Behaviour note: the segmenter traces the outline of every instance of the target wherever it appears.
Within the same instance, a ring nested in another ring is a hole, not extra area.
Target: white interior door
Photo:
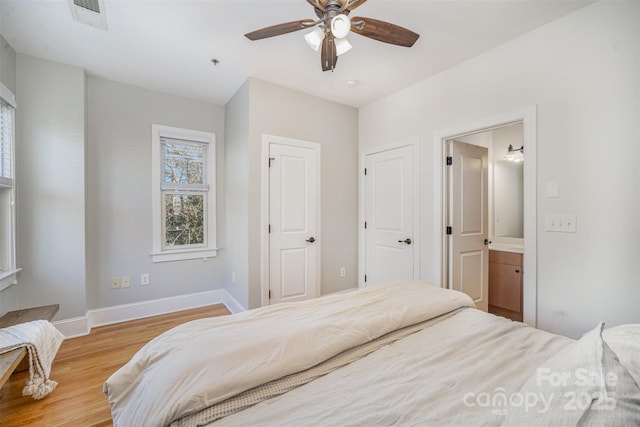
[[[449,221],[451,234],[449,242],[449,261],[450,265],[449,284],[450,288],[467,293],[474,301],[477,308],[484,311],[488,310],[488,195],[488,152],[486,148],[455,141],[448,141],[448,150],[452,165],[448,166],[449,200]]]
[[[366,248],[365,271],[365,285],[372,285],[393,281],[414,278],[414,252],[415,248],[414,223],[414,162],[412,145],[372,154],[366,156],[365,196],[366,200],[366,216],[365,244]]]
[[[319,146],[315,147],[310,143],[300,146],[285,144],[269,143],[269,252],[269,303],[298,301],[319,296],[320,247],[319,222]]]

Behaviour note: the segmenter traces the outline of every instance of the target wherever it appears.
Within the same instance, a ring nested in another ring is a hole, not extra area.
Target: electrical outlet
[[[150,283],[150,278],[148,273],[144,273],[146,274],[141,274],[140,279],[140,284],[143,285],[149,285]]]
[[[339,274],[341,278],[347,277],[346,276],[346,267],[340,267]]]
[[[129,288],[131,284],[130,281],[130,276],[122,276],[121,281],[121,288]]]
[[[114,289],[120,289],[121,287],[121,281],[120,277],[112,277],[111,282],[111,288]]]

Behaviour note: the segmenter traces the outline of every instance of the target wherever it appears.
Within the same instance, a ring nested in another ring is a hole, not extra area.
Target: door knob
[[[412,240],[409,238],[408,238],[404,240],[398,240],[399,243],[404,243],[408,244],[408,245],[412,243]]]
[[[489,239],[484,239],[484,245],[488,245],[492,243],[492,241],[487,240]]]
[[[313,243],[315,242],[315,238],[314,237],[310,237],[310,238],[306,240],[306,242]]]

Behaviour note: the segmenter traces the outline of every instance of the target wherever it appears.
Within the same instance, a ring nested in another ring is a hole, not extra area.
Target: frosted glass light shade
[[[320,47],[325,36],[325,32],[319,27],[315,27],[313,30],[305,35],[305,39],[309,46],[316,51],[318,51]]]
[[[351,26],[349,17],[345,14],[341,14],[334,17],[331,22],[331,30],[334,37],[340,39],[346,37],[350,31]]]
[[[350,50],[352,46],[348,41],[347,39],[341,38],[336,38],[335,41],[336,51],[336,55],[339,56],[345,53]]]

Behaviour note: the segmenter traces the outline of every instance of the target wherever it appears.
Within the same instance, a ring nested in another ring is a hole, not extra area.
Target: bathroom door
[[[447,142],[448,157],[447,162],[448,198],[449,270],[449,287],[467,294],[474,300],[477,308],[484,311],[488,311],[488,152],[487,148],[452,140]]]

